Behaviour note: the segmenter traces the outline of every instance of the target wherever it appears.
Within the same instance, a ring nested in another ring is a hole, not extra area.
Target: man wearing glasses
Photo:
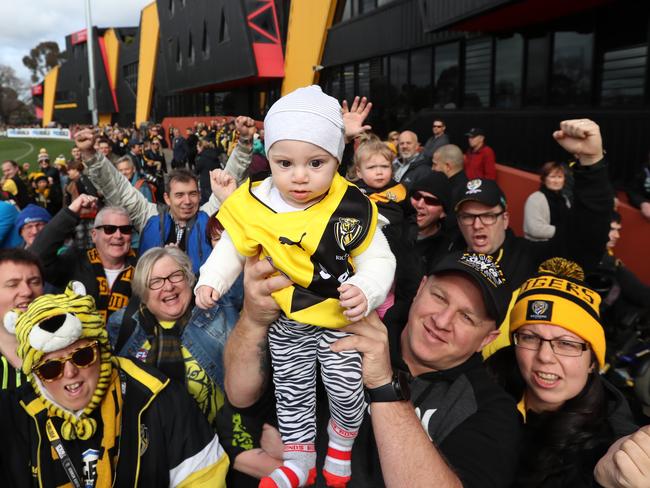
[[[560,129],[552,135],[560,145],[570,153],[577,154],[580,164],[574,168],[575,188],[574,200],[567,227],[567,235],[556,234],[551,240],[544,242],[531,242],[515,235],[509,227],[509,214],[504,194],[494,180],[477,178],[470,180],[455,207],[459,227],[464,239],[455,241],[454,249],[464,249],[493,256],[499,263],[510,282],[510,288],[514,291],[527,279],[535,273],[538,265],[544,260],[554,256],[566,257],[579,263],[587,272],[598,264],[601,252],[608,238],[610,214],[613,200],[613,191],[609,182],[599,127],[595,122],[587,119],[561,121]],[[502,326],[502,336],[491,345],[495,350],[507,343],[507,327]]]
[[[32,245],[30,250],[40,257],[43,263],[45,280],[56,287],[62,288],[71,280],[80,281],[96,300],[98,312],[106,319],[115,311],[127,305],[131,296],[131,282],[136,259],[135,254],[131,249],[131,238],[134,230],[127,211],[119,207],[105,207],[97,214],[91,236],[95,247],[86,251],[72,246],[60,254],[59,252],[65,240],[78,224],[82,210],[95,207],[97,198],[87,195],[81,195],[67,207],[63,209],[45,226]]]
[[[423,156],[427,161],[431,161],[434,153],[443,146],[450,144],[449,138],[445,131],[446,131],[446,124],[440,119],[434,119],[432,126],[432,135],[426,142],[423,149]]]

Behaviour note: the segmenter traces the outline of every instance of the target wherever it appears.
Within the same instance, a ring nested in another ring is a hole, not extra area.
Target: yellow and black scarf
[[[98,293],[95,299],[97,308],[97,312],[103,316],[105,321],[115,311],[127,306],[131,295],[131,281],[133,277],[134,269],[133,265],[129,264],[118,276],[111,288],[109,288],[103,265],[96,248],[92,248],[87,251],[87,256],[89,261],[93,268],[94,274],[96,278],[98,287]],[[130,250],[128,256],[131,260],[135,258],[134,250]]]

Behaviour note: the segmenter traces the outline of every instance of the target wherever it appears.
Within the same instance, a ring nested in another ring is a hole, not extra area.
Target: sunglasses
[[[425,204],[432,206],[440,206],[442,205],[441,201],[437,198],[432,196],[429,196],[425,195],[419,191],[415,191],[412,195],[412,198],[417,201],[424,200]]]
[[[93,228],[103,230],[105,234],[110,235],[114,234],[118,229],[121,234],[128,235],[132,234],[134,229],[132,225],[111,225],[107,224],[105,225],[100,225]]]
[[[66,361],[71,361],[75,367],[82,369],[87,368],[95,363],[98,357],[98,341],[94,341],[86,345],[76,349],[67,356],[55,359],[48,360],[35,367],[33,370],[38,377],[45,382],[52,382],[60,379],[63,375]]]

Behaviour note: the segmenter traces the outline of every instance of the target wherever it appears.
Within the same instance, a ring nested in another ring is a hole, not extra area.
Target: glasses
[[[425,204],[432,206],[440,206],[442,205],[441,201],[437,198],[432,196],[428,196],[419,191],[415,191],[412,195],[412,198],[417,201],[424,200]]]
[[[107,225],[102,225],[96,226],[93,228],[103,230],[105,234],[110,235],[114,234],[118,229],[121,234],[128,235],[132,234],[134,229],[132,225],[119,225],[121,226],[105,224]]]
[[[441,125],[438,125],[434,124],[433,127],[436,128],[441,128],[445,126]]]
[[[525,349],[537,351],[541,349],[543,341],[550,343],[551,348],[555,354],[563,356],[576,357],[581,356],[584,351],[588,350],[589,347],[587,343],[580,342],[561,339],[545,339],[535,334],[527,333],[513,333],[514,343],[518,347]]]
[[[35,367],[34,370],[35,374],[42,380],[49,383],[57,380],[63,376],[66,361],[71,361],[75,367],[82,369],[87,368],[95,363],[98,357],[98,342],[94,341],[86,345],[78,348],[68,355],[60,358],[48,360]]]
[[[492,225],[496,222],[498,217],[505,213],[502,210],[501,212],[493,213],[476,214],[462,213],[458,214],[458,219],[461,224],[466,226],[470,226],[474,224],[476,219],[478,218],[482,224],[488,226]]]
[[[158,277],[154,278],[149,281],[148,288],[152,290],[156,290],[161,289],[164,285],[165,281],[169,281],[171,283],[178,283],[182,281],[186,278],[185,272],[182,270],[178,270],[173,273],[165,277]]]

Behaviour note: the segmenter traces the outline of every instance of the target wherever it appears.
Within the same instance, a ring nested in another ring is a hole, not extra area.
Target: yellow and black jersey
[[[290,278],[295,285],[277,292],[273,295],[287,317],[300,322],[330,328],[344,327],[348,323],[339,304],[337,287],[355,273],[351,258],[360,254],[369,246],[377,226],[377,207],[357,187],[336,174],[327,195],[317,203],[303,210],[283,213],[278,213],[259,200],[251,191],[259,183],[246,182],[229,197],[219,211],[219,219],[228,232],[238,251],[245,256],[256,255],[261,248],[263,258],[270,256],[275,267]]]

